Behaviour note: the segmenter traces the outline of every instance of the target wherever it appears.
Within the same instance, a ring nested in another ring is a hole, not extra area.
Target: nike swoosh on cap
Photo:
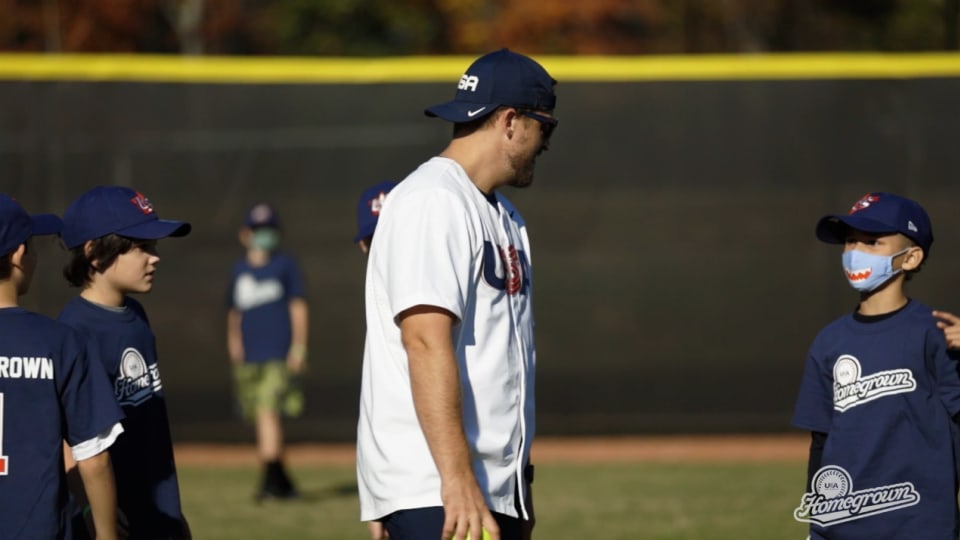
[[[484,106],[476,110],[468,110],[467,112],[467,116],[469,117],[473,117],[485,110],[488,107]]]

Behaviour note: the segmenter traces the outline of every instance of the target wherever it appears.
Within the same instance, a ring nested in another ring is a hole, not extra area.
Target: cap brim
[[[829,215],[820,219],[816,227],[816,235],[818,239],[826,243],[839,244],[845,243],[848,229],[854,229],[865,232],[872,233],[893,233],[898,232],[890,227],[889,225],[855,215]]]
[[[139,239],[152,240],[170,237],[179,237],[186,236],[190,232],[192,228],[190,224],[185,222],[168,220],[154,220],[129,227],[121,230],[117,230],[116,234],[130,238]]]
[[[36,214],[31,216],[31,234],[35,236],[44,235],[52,235],[61,233],[63,226],[61,218],[53,214]]]
[[[501,105],[494,103],[486,104],[454,101],[451,101],[430,107],[424,110],[424,115],[432,117],[437,117],[455,123],[460,123],[471,122],[486,117],[497,109]]]

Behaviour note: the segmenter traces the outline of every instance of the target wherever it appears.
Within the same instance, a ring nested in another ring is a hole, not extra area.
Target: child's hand
[[[306,355],[307,351],[305,346],[301,345],[292,345],[288,351],[287,362],[287,367],[290,373],[295,375],[300,374],[306,369]]]
[[[960,349],[960,317],[948,312],[935,310],[932,315],[938,319],[937,327],[943,330],[948,347],[954,349]]]

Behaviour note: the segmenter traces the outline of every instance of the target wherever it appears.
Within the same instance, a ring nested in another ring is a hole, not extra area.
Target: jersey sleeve
[[[960,352],[948,349],[942,331],[938,328],[931,328],[928,332],[925,352],[928,364],[932,364],[934,377],[937,382],[937,391],[942,402],[951,417],[960,413]]]
[[[796,427],[814,432],[829,433],[832,423],[833,408],[832,375],[823,362],[823,355],[816,340],[810,349],[803,373],[794,411],[792,423]]]
[[[298,265],[295,259],[288,256],[286,267],[284,274],[284,290],[288,301],[296,298],[305,298],[306,294],[306,289],[302,274]]]
[[[390,214],[382,215],[377,231],[378,241],[389,245],[383,267],[387,284],[389,306],[394,318],[407,309],[420,305],[439,307],[462,319],[468,299],[473,270],[471,255],[476,248],[469,217],[471,213],[461,198],[450,192],[439,190],[426,190],[407,194],[391,202]]]
[[[235,294],[236,285],[239,273],[235,266],[232,270],[228,285],[224,292],[224,306],[226,310],[236,309]]]
[[[91,440],[97,439],[105,433],[115,431],[115,425],[123,419],[124,415],[116,401],[114,393],[105,371],[99,363],[91,361],[81,340],[77,334],[71,332],[71,338],[65,341],[62,352],[64,375],[59,384],[62,412],[65,423],[65,438],[69,446],[74,447]]]

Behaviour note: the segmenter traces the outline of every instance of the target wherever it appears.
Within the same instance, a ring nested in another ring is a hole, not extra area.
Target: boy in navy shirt
[[[54,539],[61,537],[67,483],[63,465],[63,440],[78,465],[98,538],[116,538],[116,497],[110,460],[107,451],[123,430],[120,423],[123,414],[109,395],[109,384],[99,367],[88,362],[80,336],[67,326],[19,307],[18,297],[27,293],[38,260],[31,236],[58,234],[62,226],[60,219],[52,215],[28,215],[15,200],[0,194],[0,539],[27,538]]]
[[[88,356],[101,364],[112,384],[110,394],[123,409],[125,434],[110,450],[115,472],[119,507],[127,522],[129,539],[189,539],[190,533],[182,513],[167,411],[158,364],[155,339],[142,305],[128,295],[151,292],[158,261],[157,240],[170,236],[185,236],[191,228],[187,222],[160,220],[146,196],[126,187],[111,186],[95,188],[83,194],[69,206],[64,215],[63,243],[71,252],[63,273],[70,284],[80,288],[81,293],[64,307],[58,319],[80,331],[86,339]]]
[[[240,242],[246,249],[245,256],[234,264],[228,291],[227,340],[229,357],[233,367],[239,404],[244,418],[255,423],[258,454],[264,466],[262,482],[255,496],[258,501],[266,498],[285,499],[296,498],[298,494],[283,464],[283,448],[284,438],[281,416],[294,417],[302,413],[303,395],[293,379],[305,369],[308,332],[308,309],[303,282],[298,266],[292,257],[276,250],[281,235],[277,213],[268,204],[260,203],[251,208],[239,233]]]
[[[807,490],[793,516],[798,520],[811,523],[810,540],[832,539],[956,540],[958,536],[957,475],[957,416],[960,411],[960,381],[957,358],[950,351],[931,308],[907,297],[903,287],[929,256],[933,238],[931,222],[923,208],[914,201],[888,193],[870,193],[855,203],[847,215],[827,215],[818,222],[815,235],[824,242],[844,245],[842,263],[849,284],[861,294],[857,310],[829,324],[816,337],[810,349],[793,418],[794,425],[813,432]]]

